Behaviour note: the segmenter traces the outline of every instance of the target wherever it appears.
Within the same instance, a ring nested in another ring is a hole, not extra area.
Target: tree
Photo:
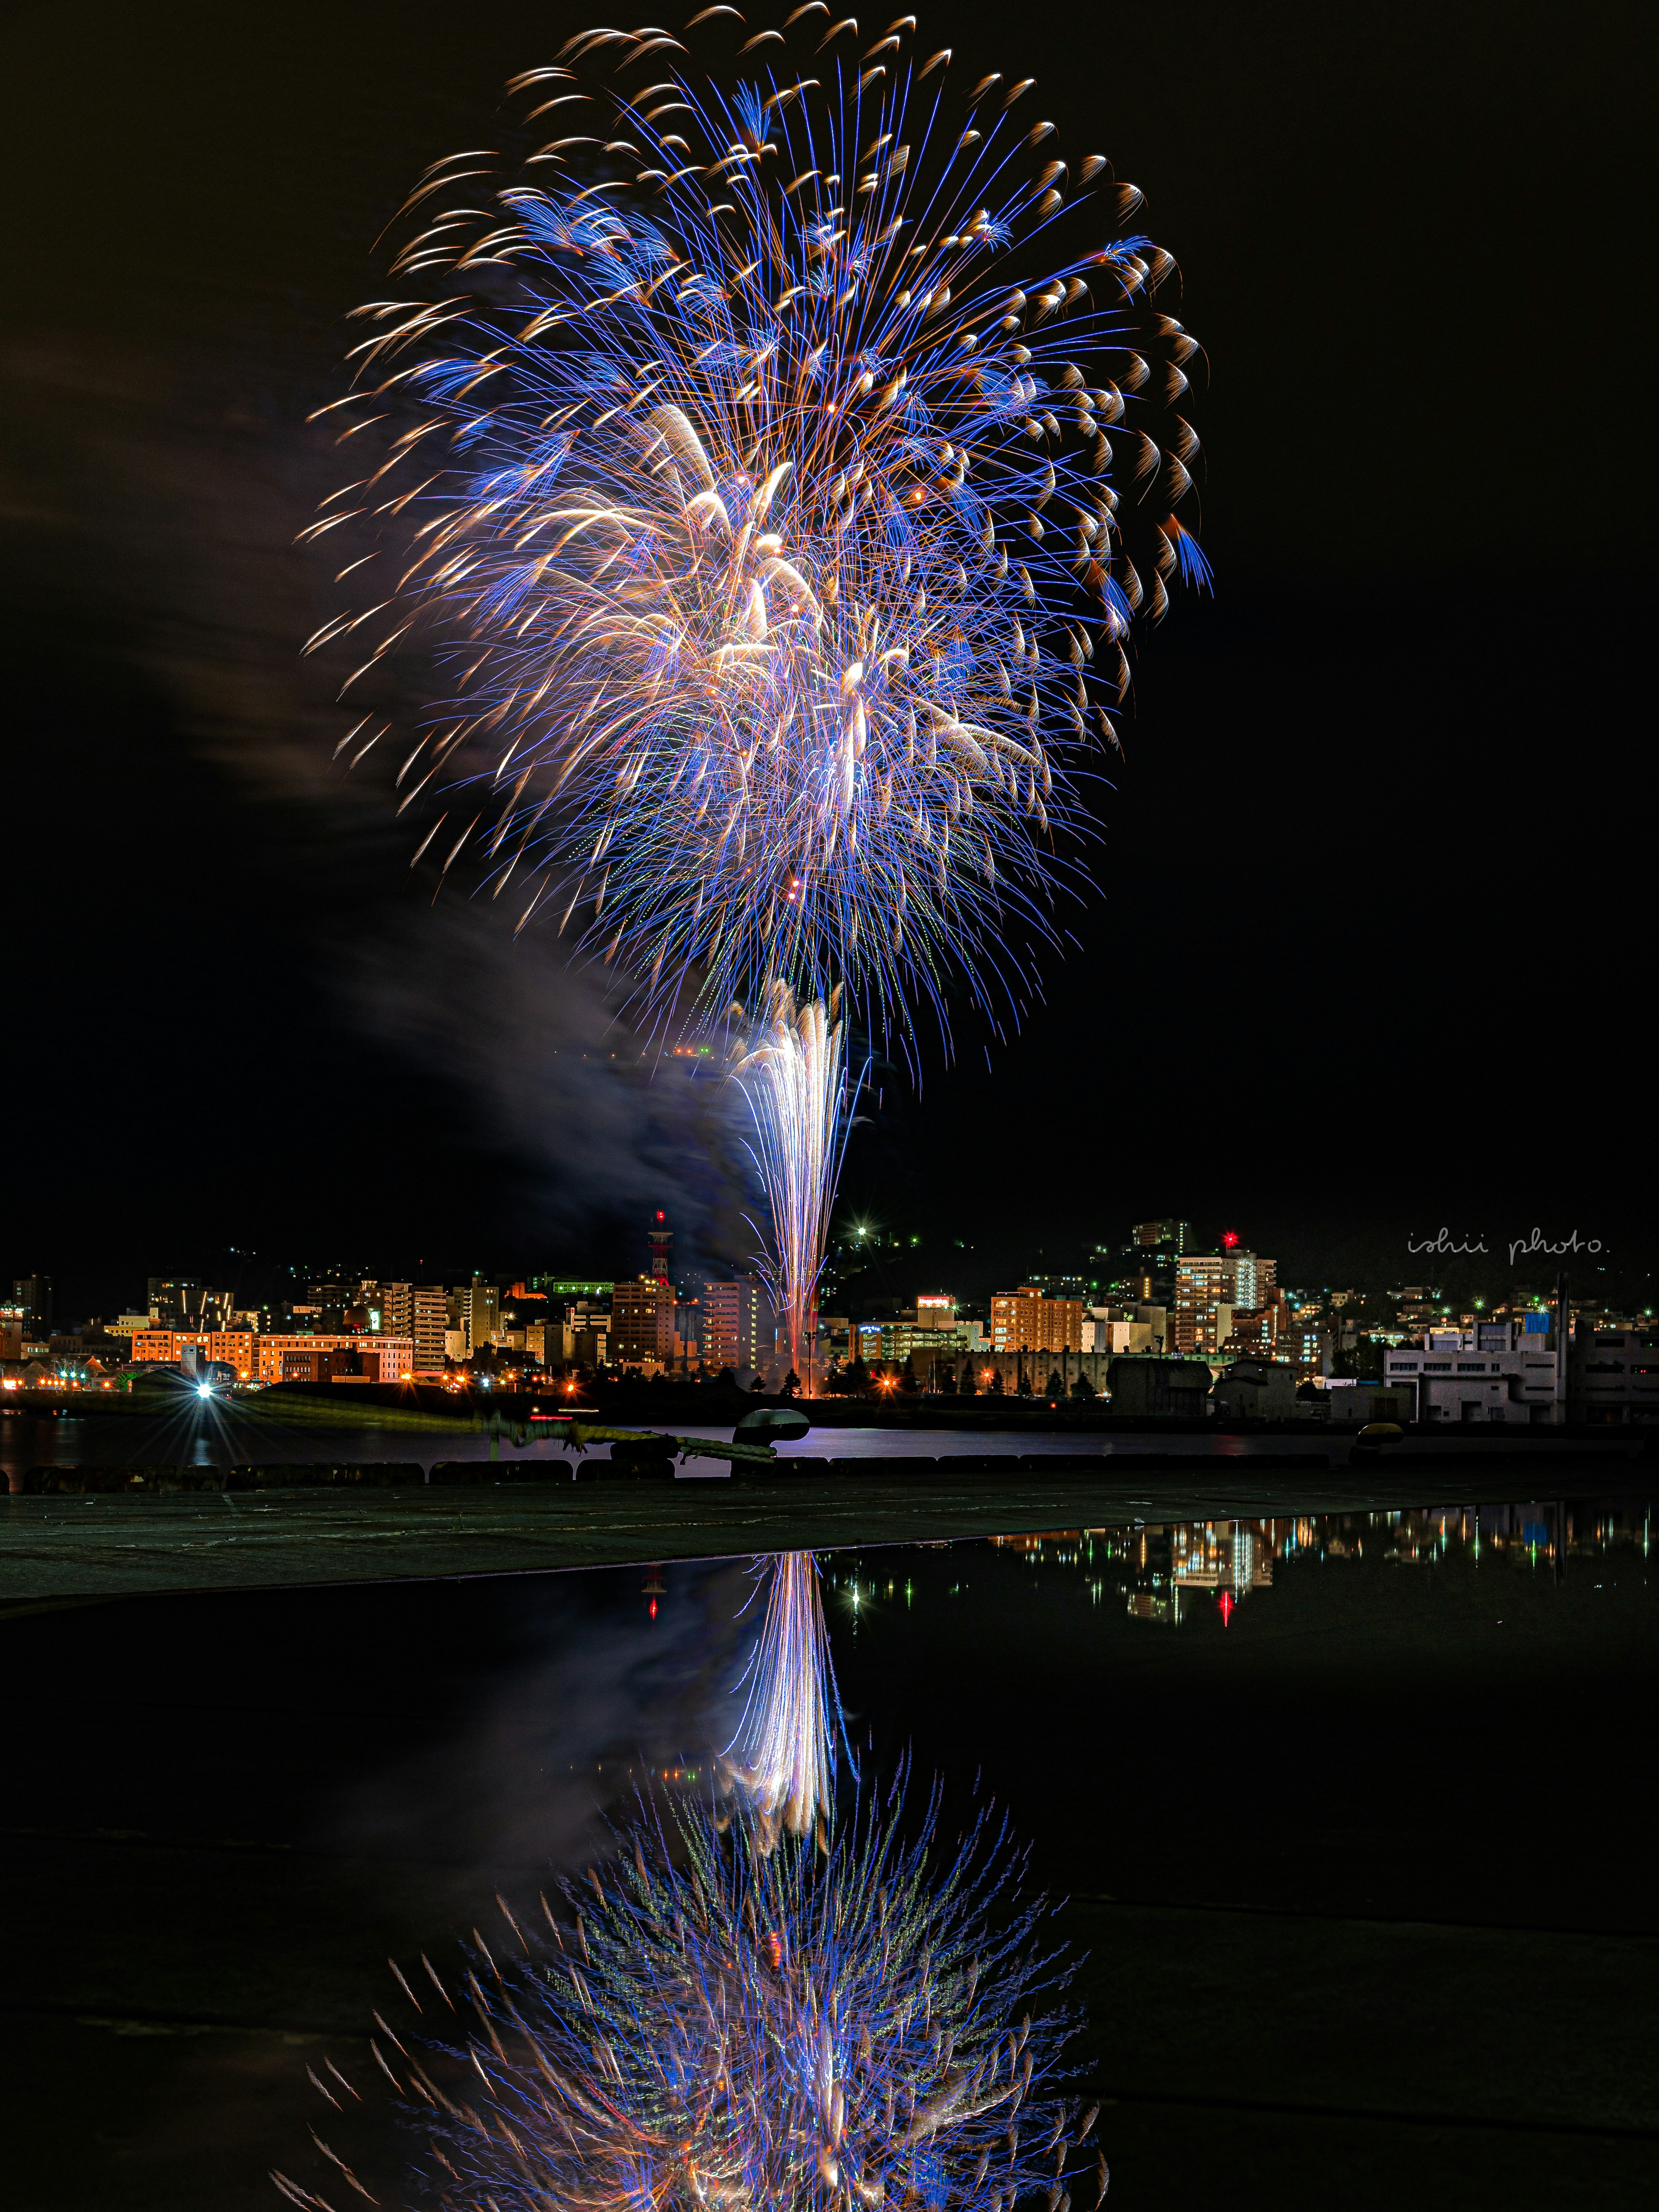
[[[1093,1399],[1097,1395],[1095,1388],[1085,1373],[1080,1370],[1071,1389],[1071,1395],[1074,1399],[1082,1400]]]
[[[900,1381],[902,1390],[908,1395],[916,1395],[920,1386],[913,1354],[906,1357],[901,1372]]]
[[[1056,1401],[1065,1395],[1065,1388],[1059,1369],[1051,1369],[1045,1387],[1045,1395]]]
[[[800,1379],[797,1371],[792,1368],[782,1383],[781,1395],[787,1400],[798,1396],[801,1387]]]
[[[1004,1395],[1005,1391],[1004,1377],[1000,1365],[993,1369],[989,1389],[991,1395]]]
[[[826,1387],[836,1395],[855,1395],[867,1394],[871,1388],[871,1377],[868,1366],[860,1355],[855,1357],[836,1372]]]
[[[963,1362],[958,1385],[959,1394],[969,1397],[975,1395],[976,1386],[972,1360]]]
[[[1024,1397],[1030,1397],[1034,1395],[1030,1376],[1021,1364],[1017,1394]]]

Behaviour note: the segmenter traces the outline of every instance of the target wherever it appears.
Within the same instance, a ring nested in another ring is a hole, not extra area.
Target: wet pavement
[[[849,1545],[823,1559],[832,1645],[853,1745],[872,1780],[911,1756],[920,1781],[943,1777],[949,1819],[967,1812],[973,1781],[1006,1808],[1084,1950],[1085,2072],[1100,2094],[1116,2206],[1253,2205],[1646,2205],[1659,2182],[1659,1903],[1651,1880],[1659,1634],[1646,1498],[1378,1508],[1329,1474],[1346,1500],[1212,1514],[1184,1482],[1141,1528],[1065,1522],[951,1545]],[[398,1996],[386,1966],[497,1920],[495,1893],[531,1908],[552,1866],[583,1863],[602,1811],[647,1773],[694,1778],[732,1721],[730,1692],[752,1623],[745,1563],[714,1561],[359,1587],[189,1594],[41,1608],[0,1621],[7,1662],[3,2082],[15,2112],[8,2198],[28,2212],[264,2206],[273,2163],[329,2194],[306,2129],[321,2109],[305,2073],[330,2056],[367,2098],[354,2122],[378,2201],[402,2203],[397,2148],[366,2052],[374,2013]]]

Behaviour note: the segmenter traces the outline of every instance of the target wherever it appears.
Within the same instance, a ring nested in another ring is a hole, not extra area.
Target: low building
[[[1121,1357],[1111,1359],[1108,1370],[1108,1386],[1113,1413],[1203,1420],[1207,1415],[1212,1379],[1210,1369],[1206,1362],[1173,1358]]]
[[[266,1334],[255,1339],[258,1376],[260,1381],[274,1384],[288,1379],[284,1368],[284,1355],[294,1352],[355,1351],[359,1339],[344,1334],[296,1333]]]
[[[1248,1357],[1236,1360],[1213,1383],[1211,1403],[1216,1419],[1233,1420],[1261,1419],[1290,1419],[1297,1414],[1298,1379],[1295,1368],[1289,1364]]]
[[[1426,1425],[1489,1421],[1543,1423],[1561,1419],[1556,1356],[1552,1334],[1532,1326],[1530,1316],[1526,1322],[1481,1322],[1470,1330],[1430,1331],[1425,1344],[1388,1350],[1383,1354],[1384,1382],[1413,1392],[1413,1418]]]
[[[1385,1422],[1404,1426],[1416,1418],[1416,1398],[1413,1390],[1399,1383],[1328,1376],[1316,1382],[1310,1398],[1297,1397],[1297,1411],[1303,1417],[1326,1420],[1331,1423],[1362,1425],[1373,1422]]]
[[[1578,1329],[1571,1341],[1567,1367],[1568,1406],[1572,1419],[1600,1425],[1659,1421],[1659,1328],[1649,1325]]]
[[[199,1358],[228,1368],[240,1380],[280,1379],[278,1372],[264,1376],[259,1364],[260,1346],[270,1340],[252,1331],[183,1331],[151,1328],[134,1332],[131,1340],[131,1359],[135,1364],[150,1362],[178,1366],[184,1361],[187,1346]]]
[[[410,1337],[385,1334],[366,1334],[356,1340],[365,1377],[384,1383],[404,1381],[414,1372],[414,1342]]]
[[[337,1346],[320,1349],[320,1339],[310,1347],[283,1350],[280,1356],[279,1382],[317,1383],[338,1380],[364,1381],[360,1356],[355,1349]]]
[[[1166,1308],[1143,1303],[1131,1308],[1097,1306],[1087,1310],[1082,1327],[1082,1349],[1086,1352],[1109,1354],[1155,1354],[1163,1352],[1168,1332]]]

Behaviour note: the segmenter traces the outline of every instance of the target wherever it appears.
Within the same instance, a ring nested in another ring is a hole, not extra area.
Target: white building
[[[1553,1339],[1546,1330],[1519,1323],[1483,1323],[1472,1331],[1431,1331],[1424,1345],[1387,1351],[1384,1355],[1384,1377],[1389,1383],[1409,1384],[1415,1392],[1416,1419],[1424,1423],[1503,1421],[1536,1424],[1562,1419]]]

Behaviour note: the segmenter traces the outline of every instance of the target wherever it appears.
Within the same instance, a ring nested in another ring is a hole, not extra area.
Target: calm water
[[[1248,2204],[1648,2204],[1659,2181],[1654,1721],[1659,1632],[1647,1498],[1194,1525],[823,1555],[824,1595],[848,1729],[866,1775],[885,1778],[906,1754],[959,1819],[978,1790],[1007,1808],[1086,1964],[1086,2070],[1102,2092],[1115,2206]],[[6,2200],[27,2212],[269,2206],[272,2163],[324,2187],[306,2130],[322,2108],[305,2076],[331,2055],[368,2094],[354,2152],[382,2204],[403,2201],[362,2037],[392,1993],[386,1955],[440,1954],[507,1898],[531,1906],[549,1863],[584,1863],[601,1813],[648,1772],[695,1783],[734,1723],[730,1687],[753,1629],[748,1565],[731,1563],[483,1581],[107,1602],[0,1620],[6,1679],[4,2100],[13,2113]]]

